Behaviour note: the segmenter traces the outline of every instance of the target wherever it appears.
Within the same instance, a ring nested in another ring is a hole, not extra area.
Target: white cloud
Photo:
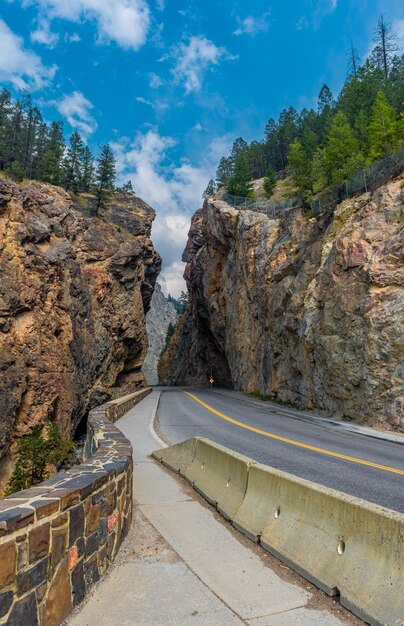
[[[156,0],[156,6],[159,11],[164,11],[165,9],[165,0]]]
[[[97,124],[90,112],[94,107],[92,103],[87,99],[84,96],[81,92],[76,91],[71,94],[62,96],[62,98],[46,103],[55,106],[59,113],[65,117],[72,128],[76,129],[86,138],[97,129]]]
[[[103,42],[113,41],[123,48],[137,50],[145,43],[150,24],[150,11],[146,0],[24,0],[24,5],[37,5],[40,12],[40,17],[48,19],[58,18],[77,23],[91,20],[95,21],[98,31],[98,41]]]
[[[165,84],[164,80],[155,73],[153,72],[149,74],[149,84],[151,88],[158,88],[164,85]]]
[[[175,80],[177,84],[182,84],[185,88],[186,93],[195,92],[201,90],[203,77],[206,71],[217,65],[224,60],[233,60],[238,57],[231,55],[224,47],[217,47],[214,43],[203,36],[192,36],[187,44],[181,43],[175,51],[176,64],[172,71]]]
[[[0,21],[0,82],[11,82],[16,89],[37,90],[43,88],[54,76],[58,66],[45,67],[42,62],[39,56],[30,50],[25,49],[23,39],[15,34],[1,18]]]
[[[177,142],[171,137],[162,137],[156,129],[151,129],[144,133],[139,133],[132,142],[125,137],[111,145],[117,159],[118,182],[131,180],[136,193],[156,210],[157,216],[153,226],[152,237],[156,248],[162,256],[164,266],[162,282],[170,286],[166,288],[174,295],[178,295],[179,291],[185,287],[182,278],[183,265],[179,261],[186,243],[191,216],[202,203],[202,194],[217,165],[218,151],[226,143],[217,138],[208,147],[204,159],[196,166],[185,160],[178,166],[170,161],[170,151]]]
[[[65,41],[69,42],[70,43],[75,43],[81,41],[81,37],[76,33],[75,32],[70,35],[66,34],[65,35]]]
[[[181,291],[186,291],[186,286],[183,277],[183,272],[186,264],[175,260],[169,267],[164,267],[159,277],[159,282],[163,291],[167,295],[169,294],[177,298],[181,295]]]
[[[51,32],[49,22],[43,18],[39,18],[36,30],[35,30],[30,34],[30,38],[32,42],[39,43],[51,48],[55,46],[59,38],[58,34]]]
[[[269,27],[269,18],[270,12],[268,11],[260,17],[248,16],[243,19],[238,18],[239,27],[232,33],[238,36],[245,34],[252,36],[254,36],[260,32],[266,32]]]

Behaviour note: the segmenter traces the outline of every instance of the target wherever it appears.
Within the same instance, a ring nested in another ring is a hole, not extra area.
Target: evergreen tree
[[[332,93],[328,86],[325,83],[319,93],[318,100],[319,124],[319,136],[320,144],[322,145],[325,143],[326,137],[330,128],[334,113],[335,101]]]
[[[288,160],[288,166],[290,170],[292,179],[303,198],[308,199],[311,197],[312,193],[311,166],[311,161],[300,142],[296,139],[291,145]]]
[[[91,191],[93,187],[94,183],[94,175],[95,171],[94,164],[94,159],[92,154],[88,146],[85,146],[83,151],[82,160],[82,172],[81,187],[81,191],[87,193]]]
[[[45,155],[47,147],[48,141],[48,128],[46,124],[41,120],[38,125],[36,136],[35,146],[33,155],[32,164],[32,177],[37,180],[44,180],[45,164]]]
[[[397,132],[397,124],[394,110],[389,104],[383,91],[379,91],[376,97],[374,105],[372,109],[370,121],[368,129],[369,141],[369,161],[371,162],[377,159],[381,159],[389,155],[397,146],[398,141]]]
[[[275,170],[271,167],[269,167],[265,176],[263,186],[265,193],[266,197],[269,199],[273,194],[276,184],[277,180]]]
[[[6,89],[2,89],[0,93],[0,169],[3,170],[6,168],[8,159],[10,135],[10,117],[12,109],[12,101],[10,92]]]
[[[222,157],[218,166],[216,174],[216,179],[221,186],[226,186],[229,178],[233,175],[234,168],[234,164],[231,158]]]
[[[282,156],[279,151],[278,130],[277,124],[273,118],[270,118],[265,128],[265,145],[266,165],[270,165],[276,172],[282,168]]]
[[[227,189],[230,194],[239,197],[252,197],[252,183],[251,185],[252,178],[251,171],[245,155],[242,152],[237,159],[234,168],[234,175],[228,179]]]
[[[120,189],[121,192],[135,195],[135,192],[133,188],[132,182],[133,181],[129,180],[125,182]]]
[[[298,124],[298,115],[296,110],[294,107],[290,107],[282,111],[279,117],[276,136],[281,162],[281,168],[285,170],[287,162],[287,158],[290,145],[298,135],[299,131]]]
[[[49,134],[47,145],[44,156],[44,181],[57,185],[62,184],[62,161],[65,149],[63,133],[63,122],[52,122]]]
[[[248,146],[247,142],[241,137],[239,137],[234,141],[231,152],[231,157],[234,163],[235,163],[237,159],[241,154]]]
[[[340,184],[355,173],[356,170],[360,168],[362,158],[359,152],[359,147],[358,142],[343,112],[338,112],[333,119],[327,138],[326,145],[322,155],[321,169],[327,183]]]
[[[260,178],[264,176],[267,168],[267,161],[266,148],[264,143],[256,141],[254,141],[244,149],[244,153],[248,162],[252,175],[254,179]]]
[[[205,199],[213,195],[215,195],[214,194],[216,190],[216,185],[213,179],[210,179],[208,184],[202,195],[203,198]]]
[[[108,144],[103,146],[100,157],[97,160],[96,183],[96,214],[98,214],[100,208],[106,204],[110,198],[111,194],[114,189],[114,185],[116,173],[115,159]]]
[[[63,184],[66,189],[77,193],[82,190],[83,178],[84,144],[79,134],[76,130],[70,137],[70,144],[63,162]]]

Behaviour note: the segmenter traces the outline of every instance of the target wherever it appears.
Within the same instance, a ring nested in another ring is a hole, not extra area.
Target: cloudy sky
[[[181,257],[192,213],[200,206],[202,192],[215,172],[218,160],[227,152],[234,139],[240,135],[249,140],[261,138],[268,117],[277,117],[283,107],[293,105],[297,108],[316,106],[317,94],[325,81],[336,92],[344,82],[347,52],[351,39],[363,57],[370,48],[373,28],[381,11],[404,41],[404,11],[400,0],[254,0],[87,0],[0,0],[0,83],[15,90],[28,89],[48,120],[64,119],[67,136],[76,128],[96,153],[102,143],[110,142],[116,154],[120,180],[131,178],[136,192],[156,209],[157,217],[153,230],[153,240],[165,263],[160,281],[165,290],[177,295],[183,286]]]

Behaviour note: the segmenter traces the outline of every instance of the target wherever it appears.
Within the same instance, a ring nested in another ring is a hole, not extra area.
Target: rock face
[[[155,215],[153,209],[139,199],[129,194],[115,194],[110,206],[101,213],[99,218],[87,217],[91,197],[80,197],[75,208],[69,195],[62,189],[38,183],[20,186],[0,178],[0,487],[4,487],[12,469],[12,453],[16,440],[36,424],[48,419],[55,421],[65,435],[71,435],[90,408],[107,400],[116,392],[116,387],[135,388],[143,384],[142,364],[147,350],[145,319],[161,263],[150,239],[151,225]]]
[[[158,362],[165,343],[168,328],[170,324],[176,325],[178,319],[178,315],[173,305],[165,297],[160,285],[156,283],[154,292],[151,301],[150,309],[146,316],[146,326],[149,344],[147,353],[143,368],[144,375],[149,385],[158,385],[159,381],[157,370]]]
[[[255,390],[300,407],[322,409],[334,415],[369,423],[381,421],[389,427],[404,429],[403,406],[403,351],[404,283],[402,226],[403,211],[402,196],[403,178],[393,181],[372,193],[346,200],[337,207],[333,215],[314,217],[302,209],[290,210],[277,219],[246,210],[236,210],[219,201],[208,202],[194,216],[184,257],[187,262],[185,273],[189,291],[190,309],[181,320],[168,351],[158,367],[162,382],[176,384],[205,384],[212,364],[214,377],[218,383],[248,392]]]

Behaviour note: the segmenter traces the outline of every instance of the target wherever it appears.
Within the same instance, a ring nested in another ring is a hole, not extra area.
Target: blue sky
[[[177,294],[183,286],[181,257],[192,213],[201,205],[201,193],[214,173],[219,159],[239,135],[248,140],[261,139],[267,118],[278,116],[282,108],[292,105],[298,108],[316,106],[317,94],[325,81],[336,93],[344,83],[347,53],[351,39],[363,59],[371,46],[373,28],[381,11],[392,24],[403,49],[404,31],[404,10],[399,0],[281,0],[265,1],[169,0],[0,0],[0,83],[14,89],[26,88],[49,120],[64,119],[67,136],[74,129],[79,130],[95,153],[102,143],[110,142],[116,154],[120,180],[132,179],[136,192],[156,209],[157,217],[153,231],[153,241],[163,257],[164,267],[161,282],[165,290]]]

